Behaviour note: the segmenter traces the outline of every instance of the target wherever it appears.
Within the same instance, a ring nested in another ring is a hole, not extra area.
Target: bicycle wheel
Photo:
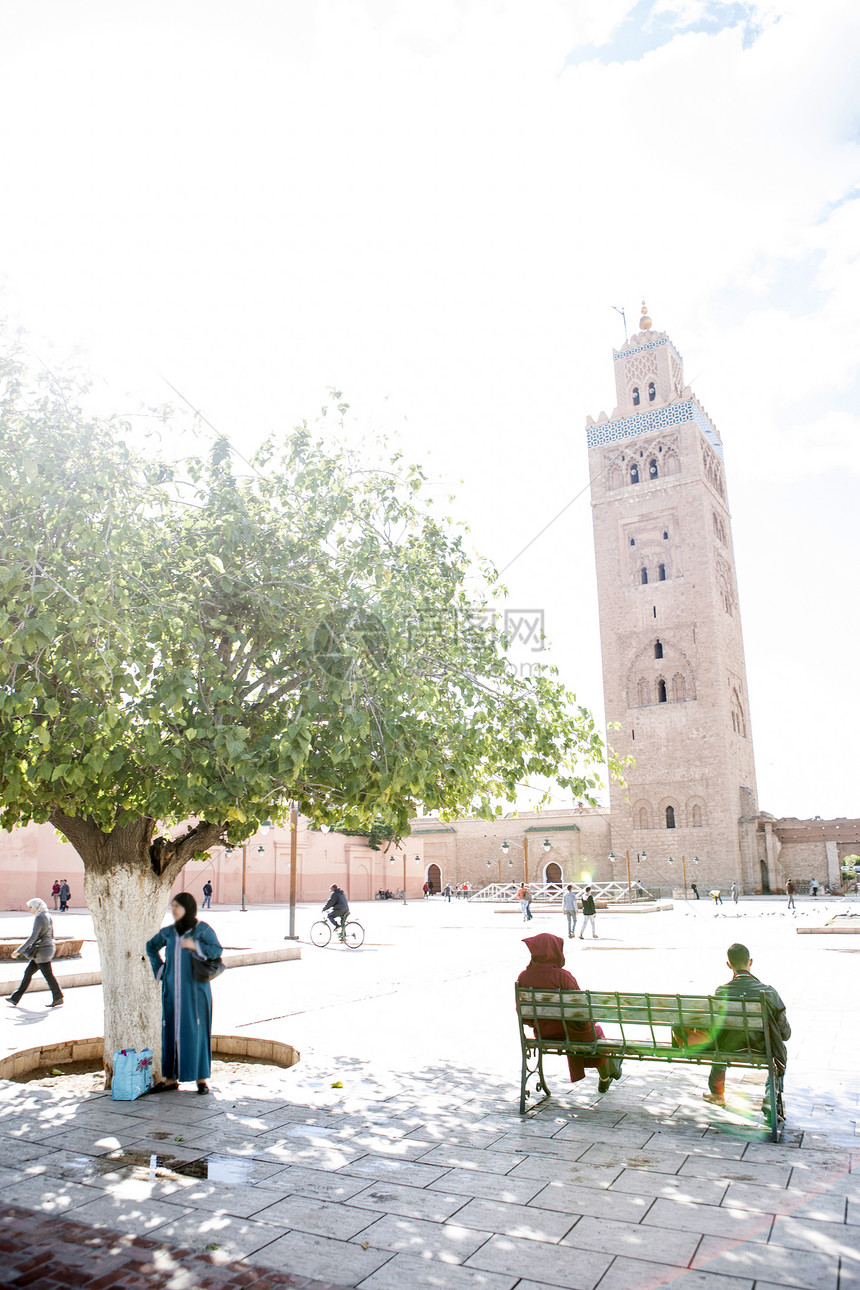
[[[351,948],[359,948],[363,943],[365,934],[364,929],[360,923],[354,921],[350,921],[346,923],[345,932],[345,943]]]
[[[319,947],[324,947],[330,943],[332,931],[331,926],[326,920],[320,920],[313,924],[310,931],[310,936],[313,944]]]

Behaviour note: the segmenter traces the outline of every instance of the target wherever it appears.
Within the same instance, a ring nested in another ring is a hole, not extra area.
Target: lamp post
[[[524,856],[524,885],[528,885],[529,881],[529,865],[528,836],[524,835],[522,841]],[[506,838],[501,844],[500,849],[505,856],[508,856],[511,844]],[[545,853],[549,852],[552,845],[547,837],[542,844]],[[499,862],[499,881],[501,884],[501,862]],[[513,862],[509,861],[511,867]]]

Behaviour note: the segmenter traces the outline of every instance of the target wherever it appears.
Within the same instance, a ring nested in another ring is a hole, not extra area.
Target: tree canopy
[[[34,370],[13,343],[0,354],[0,634],[5,664],[0,684],[0,825],[50,821],[74,839],[75,820],[108,835],[141,819],[167,824],[198,818],[187,855],[223,840],[241,841],[295,800],[310,821],[378,835],[381,820],[399,836],[420,807],[449,817],[462,813],[492,814],[516,799],[523,781],[553,781],[578,798],[593,800],[605,748],[591,718],[549,669],[522,679],[505,658],[506,639],[485,613],[501,592],[491,567],[477,567],[460,531],[424,500],[424,472],[394,453],[384,469],[372,467],[348,447],[303,426],[269,437],[246,464],[223,438],[213,437],[198,454],[173,460],[166,437],[145,438],[128,418],[94,416],[76,379]]]

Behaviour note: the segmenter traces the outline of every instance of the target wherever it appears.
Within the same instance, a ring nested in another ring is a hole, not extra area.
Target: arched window
[[[647,585],[648,581],[648,572],[646,567],[642,567],[640,571],[640,577],[641,585]]]
[[[648,385],[648,395],[649,401],[654,401],[656,397],[656,390],[654,381],[650,381]]]
[[[665,703],[668,701],[667,690],[665,680],[659,679],[657,682],[657,699],[658,703]]]
[[[654,652],[654,656],[657,660],[663,658],[663,647],[661,641],[655,641]]]
[[[623,476],[620,468],[616,465],[611,468],[608,478],[608,486],[611,491],[621,487],[623,483]]]
[[[631,537],[630,540],[630,545],[631,547],[635,546],[635,538]]]
[[[651,459],[648,466],[650,480],[658,477],[658,467],[656,459]]]
[[[648,681],[642,677],[639,682],[638,688],[639,702],[640,706],[648,706],[650,702],[650,687]]]
[[[663,540],[668,540],[669,536],[668,531],[664,531],[663,534]]]
[[[675,814],[674,807],[670,805],[666,807],[666,825],[667,829],[675,829]]]
[[[660,564],[658,570],[658,577],[660,581],[666,580],[666,569],[665,564]]]
[[[633,387],[632,394],[632,401],[634,406],[638,406],[640,403],[640,393],[638,387]]]
[[[702,827],[702,813],[701,808],[698,804],[694,804],[692,808],[691,818],[692,818],[692,827]]]
[[[638,467],[635,463],[630,466],[630,480],[631,484],[638,484],[639,480],[639,474]]]
[[[684,702],[686,699],[686,690],[685,679],[682,674],[676,674],[673,679],[673,695],[675,702]]]
[[[644,829],[648,827],[648,817],[646,808],[642,807],[638,814],[638,824],[640,829]]]

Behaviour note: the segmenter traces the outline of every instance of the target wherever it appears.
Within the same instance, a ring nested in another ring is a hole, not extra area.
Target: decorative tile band
[[[623,349],[613,353],[613,361],[616,362],[623,358],[627,358],[645,351],[666,345],[668,345],[670,352],[676,359],[679,364],[683,367],[683,360],[667,336],[631,349]]]
[[[722,445],[712,426],[695,401],[691,399],[657,408],[644,411],[633,416],[592,426],[587,429],[587,443],[589,448],[616,442],[693,420],[722,460],[724,455]]]

